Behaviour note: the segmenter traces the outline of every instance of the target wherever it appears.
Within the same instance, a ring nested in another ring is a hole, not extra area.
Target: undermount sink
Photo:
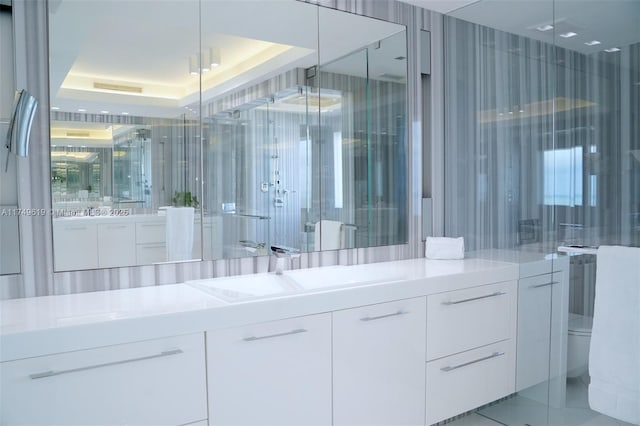
[[[282,275],[267,273],[225,277],[187,282],[191,286],[226,302],[231,303],[252,299],[281,296],[332,287],[340,287],[352,285],[364,285],[395,281],[406,278],[402,272],[362,265],[353,266],[335,266],[285,271]]]
[[[336,266],[308,269],[293,270],[284,272],[284,275],[294,280],[306,290],[310,290],[338,286],[372,284],[385,282],[396,281],[404,278],[402,274],[395,270],[384,270],[367,265],[356,265],[352,266]]]
[[[295,292],[303,289],[294,282],[281,275],[269,274],[253,274],[249,275],[245,275],[187,282],[188,285],[203,291],[227,302],[234,302],[251,298],[256,298],[272,296],[280,294]]]

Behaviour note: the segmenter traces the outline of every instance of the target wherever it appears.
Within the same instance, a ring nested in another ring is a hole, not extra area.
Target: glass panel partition
[[[451,236],[464,235],[474,255],[528,263],[538,257],[538,275],[530,278],[521,266],[519,283],[516,391],[512,398],[481,408],[480,413],[505,425],[626,425],[620,415],[598,413],[588,395],[593,369],[589,362],[593,348],[592,327],[597,320],[596,292],[596,247],[603,245],[638,246],[637,123],[640,80],[638,2],[577,2],[561,0],[546,2],[497,2],[486,0],[458,10],[445,19],[447,98],[446,161],[446,233]],[[600,355],[613,358],[633,347],[623,342],[616,353],[599,346]]]
[[[513,397],[480,409],[481,415],[507,425],[549,425],[550,407],[565,404],[567,305],[566,291],[568,282],[565,269],[554,263],[557,245],[554,210],[545,200],[554,197],[554,111],[559,100],[555,92],[555,51],[553,31],[553,3],[549,1],[497,2],[485,1],[460,9],[445,19],[445,66],[447,98],[445,104],[445,234],[453,237],[464,236],[468,256],[515,262],[521,265],[518,283],[517,338],[509,349],[515,352],[515,384]]]

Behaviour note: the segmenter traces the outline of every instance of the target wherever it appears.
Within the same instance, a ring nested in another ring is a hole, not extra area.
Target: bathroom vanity
[[[417,259],[363,265],[327,267],[288,271],[282,275],[260,274],[195,281],[175,285],[3,301],[0,355],[2,424],[84,424],[88,421],[105,424],[238,425],[261,424],[408,424],[419,425],[432,424],[517,392],[521,342],[518,338],[518,312],[526,312],[522,276],[550,269],[551,261],[539,260],[539,269],[526,270],[536,262],[472,258],[456,261]]]

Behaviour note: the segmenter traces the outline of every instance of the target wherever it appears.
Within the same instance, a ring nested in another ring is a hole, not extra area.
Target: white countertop
[[[415,259],[362,265],[315,268],[287,271],[280,278],[271,273],[218,278],[180,284],[98,292],[0,301],[0,361],[5,361],[90,348],[172,336],[331,311],[431,294],[492,283],[519,279],[519,264],[480,259],[442,261],[422,259]],[[230,291],[225,297],[220,297],[220,290]]]

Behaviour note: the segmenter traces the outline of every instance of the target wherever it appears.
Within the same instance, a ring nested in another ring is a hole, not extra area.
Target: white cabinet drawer
[[[166,247],[165,243],[158,243],[154,244],[142,244],[136,245],[136,260],[138,265],[145,265],[159,262],[163,262],[167,260],[166,251]]]
[[[321,314],[229,329],[207,332],[207,346],[209,397],[209,425],[331,425],[331,314]]]
[[[158,220],[148,220],[136,222],[136,244],[163,243],[166,241],[166,223],[164,219]]]
[[[115,223],[97,224],[99,268],[103,268],[136,265],[135,240],[135,227],[133,222],[125,222],[124,220]]]
[[[426,297],[421,297],[333,312],[333,422],[334,426],[351,425],[425,425],[425,357]]]
[[[426,414],[427,420],[426,424],[430,425],[454,416],[513,393],[515,389],[515,346],[513,340],[507,340],[452,356],[428,362],[426,376],[427,388],[426,397],[427,405]]]
[[[1,425],[182,425],[206,419],[206,378],[203,333],[191,335],[126,344],[0,363],[1,390]]]
[[[432,360],[506,339],[515,338],[517,292],[516,281],[477,287],[427,296],[427,360]]]

